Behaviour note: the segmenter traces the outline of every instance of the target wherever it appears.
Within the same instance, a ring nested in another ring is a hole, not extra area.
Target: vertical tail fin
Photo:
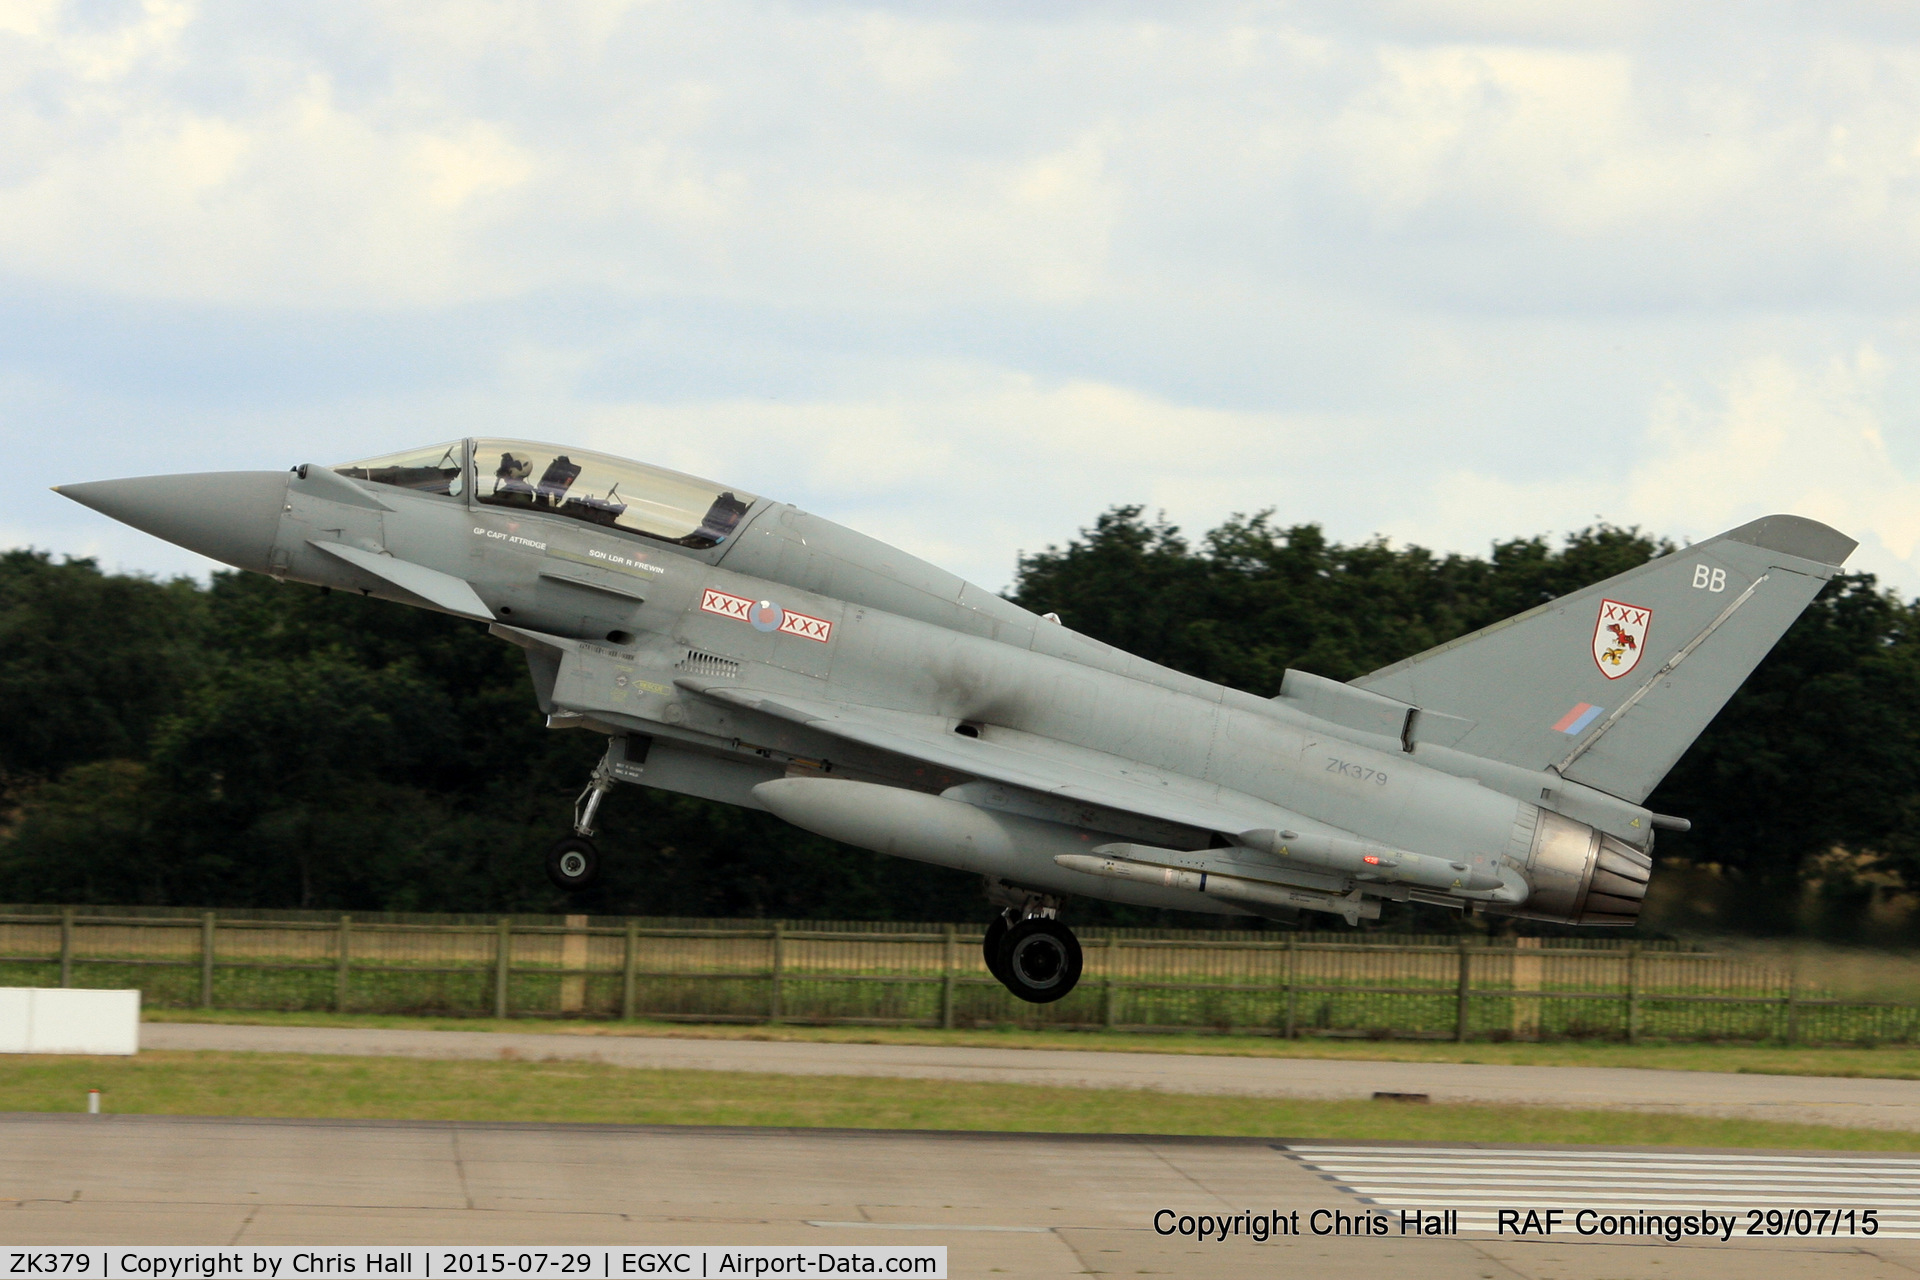
[[[1646,797],[1858,545],[1828,526],[1799,516],[1768,516],[1355,680],[1359,687],[1471,724],[1450,724],[1446,744],[1460,750],[1530,769],[1547,769],[1637,804]]]

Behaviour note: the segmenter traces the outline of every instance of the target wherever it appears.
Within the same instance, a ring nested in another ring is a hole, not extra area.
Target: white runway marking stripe
[[[1519,1149],[1350,1147],[1301,1144],[1278,1148],[1344,1191],[1382,1209],[1459,1210],[1462,1231],[1495,1231],[1498,1209],[1591,1209],[1604,1213],[1685,1214],[1705,1211],[1738,1215],[1737,1233],[1745,1236],[1748,1210],[1864,1211],[1877,1210],[1879,1238],[1920,1238],[1920,1160],[1909,1156],[1805,1156],[1637,1152],[1550,1151]]]
[[[1791,1165],[1814,1164],[1838,1167],[1870,1166],[1876,1168],[1906,1166],[1920,1171],[1920,1156],[1882,1154],[1801,1156],[1795,1155],[1704,1154],[1688,1152],[1630,1151],[1545,1151],[1537,1149],[1502,1150],[1476,1147],[1456,1148],[1428,1147],[1395,1149],[1376,1146],[1355,1147],[1314,1144],[1294,1148],[1301,1151],[1360,1158],[1371,1156],[1382,1159],[1455,1159],[1484,1164],[1490,1157],[1504,1164],[1529,1161],[1555,1163],[1570,1157],[1597,1164],[1610,1162],[1661,1163],[1738,1164],[1744,1166],[1767,1164]]]
[[[1789,1181],[1792,1185],[1857,1185],[1863,1178],[1902,1181],[1917,1175],[1860,1172],[1848,1173],[1819,1173],[1788,1168],[1780,1169],[1768,1168],[1749,1172],[1723,1173],[1716,1166],[1613,1166],[1583,1173],[1580,1181],[1607,1180],[1666,1180],[1691,1182],[1703,1171],[1711,1172],[1716,1177],[1749,1183]],[[1454,1164],[1444,1165],[1392,1161],[1372,1162],[1348,1161],[1342,1167],[1358,1172],[1377,1170],[1383,1173],[1429,1177],[1452,1177],[1475,1166]],[[1565,1172],[1564,1162],[1545,1164],[1516,1162],[1507,1169],[1514,1174],[1530,1174],[1541,1177],[1558,1176]]]

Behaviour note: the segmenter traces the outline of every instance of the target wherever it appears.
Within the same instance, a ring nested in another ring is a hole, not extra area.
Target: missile
[[[1362,918],[1377,919],[1382,911],[1378,900],[1362,898],[1358,891],[1337,897],[1234,876],[1182,869],[1117,857],[1082,854],[1057,855],[1053,862],[1070,871],[1203,894],[1225,899],[1268,906],[1299,908],[1344,915],[1352,925]]]
[[[1238,842],[1247,848],[1304,866],[1336,872],[1369,882],[1401,883],[1451,892],[1482,892],[1500,889],[1503,883],[1494,866],[1422,854],[1358,839],[1304,834],[1286,830],[1259,829],[1239,833]]]

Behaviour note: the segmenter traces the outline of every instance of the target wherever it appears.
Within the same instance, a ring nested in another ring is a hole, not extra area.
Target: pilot
[[[531,498],[534,490],[526,481],[532,470],[532,461],[519,459],[508,452],[501,455],[501,462],[495,473],[494,493],[506,492],[512,494],[520,494]]]

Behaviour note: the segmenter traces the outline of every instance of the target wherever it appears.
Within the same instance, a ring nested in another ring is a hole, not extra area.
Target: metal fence
[[[1814,1043],[1910,1042],[1920,1037],[1920,1005],[1842,999],[1797,979],[1791,961],[1609,940],[1468,942],[1447,938],[1104,929],[1081,930],[1086,962],[1080,988],[1056,1005],[1030,1006],[1012,997],[985,971],[979,926],[531,917],[327,917],[305,912],[214,913],[16,908],[0,912],[0,985],[140,987],[147,1005],[160,1007],[956,1027],[1215,1031],[1278,1035],[1472,1040],[1557,1038],[1766,1040]]]

